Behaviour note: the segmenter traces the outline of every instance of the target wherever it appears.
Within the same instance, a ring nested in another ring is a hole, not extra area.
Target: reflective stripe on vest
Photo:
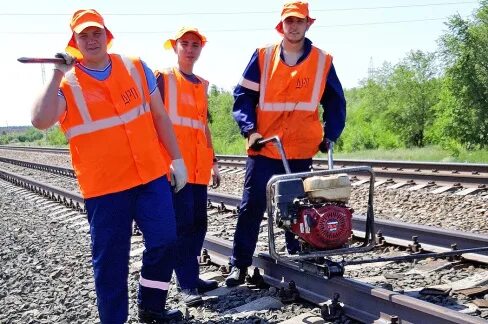
[[[239,86],[240,85],[244,87],[255,91],[259,91],[260,87],[260,84],[249,80],[244,78],[245,77],[241,77],[241,78],[239,82]]]
[[[168,95],[169,103],[168,110],[169,116],[173,125],[184,126],[200,130],[205,132],[205,126],[200,120],[192,119],[188,117],[183,117],[178,114],[178,105],[177,100],[178,94],[176,81],[173,70],[168,70],[167,72],[169,89],[168,90]]]
[[[276,45],[270,45],[265,50],[263,71],[261,74],[260,86],[259,109],[266,111],[274,111],[278,112],[283,111],[291,111],[295,110],[308,111],[314,111],[319,105],[321,93],[320,94],[323,75],[325,71],[326,57],[325,53],[322,50],[318,50],[319,54],[314,85],[311,97],[309,102],[266,102],[264,101],[267,85],[269,78],[269,66],[272,59],[274,48],[275,50]],[[274,55],[278,55],[279,51],[276,51]]]
[[[74,137],[125,124],[127,124],[144,114],[150,111],[150,106],[145,100],[144,90],[140,76],[134,64],[130,58],[121,56],[123,63],[129,74],[133,79],[139,91],[142,95],[142,104],[135,107],[121,115],[93,121],[91,117],[79,83],[73,70],[66,74],[66,80],[70,85],[76,104],[84,123],[67,129],[65,135],[68,141]]]

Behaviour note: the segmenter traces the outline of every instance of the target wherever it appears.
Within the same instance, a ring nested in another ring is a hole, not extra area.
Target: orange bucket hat
[[[207,40],[205,36],[196,28],[194,27],[182,27],[181,29],[177,31],[176,35],[172,38],[169,39],[164,42],[164,48],[167,49],[175,48],[176,44],[176,41],[180,38],[185,34],[190,32],[195,34],[200,38],[202,45],[203,48],[207,41]]]
[[[291,16],[301,18],[307,18],[311,25],[316,20],[309,16],[309,10],[307,2],[296,1],[296,2],[285,3],[282,10],[281,14],[281,18],[280,22],[276,25],[275,29],[282,35],[284,34],[283,27],[283,21],[287,18]]]
[[[83,57],[77,46],[75,39],[74,34],[82,32],[85,28],[93,26],[105,29],[107,38],[107,48],[109,48],[114,37],[112,33],[105,26],[103,17],[94,9],[83,9],[75,12],[71,18],[70,27],[73,33],[71,39],[70,39],[66,48],[66,52],[71,55],[77,58],[81,58]]]

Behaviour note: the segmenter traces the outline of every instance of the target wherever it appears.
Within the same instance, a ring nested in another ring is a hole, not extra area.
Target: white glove
[[[257,151],[261,150],[261,148],[265,145],[263,144],[257,144],[258,140],[262,139],[264,137],[259,133],[255,132],[248,135],[246,149],[251,149]]]
[[[70,70],[74,65],[75,61],[76,61],[74,57],[71,56],[66,53],[58,53],[54,56],[57,58],[63,58],[65,62],[66,63],[56,63],[54,67],[54,71],[55,70],[61,71],[64,74]]]
[[[213,189],[215,189],[219,187],[221,182],[221,176],[219,170],[218,164],[216,161],[213,165],[211,172],[212,178],[212,184],[210,187]]]
[[[183,159],[181,158],[179,159],[172,160],[170,167],[171,184],[174,188],[174,192],[176,193],[180,190],[186,185],[187,181],[187,172],[185,164]]]

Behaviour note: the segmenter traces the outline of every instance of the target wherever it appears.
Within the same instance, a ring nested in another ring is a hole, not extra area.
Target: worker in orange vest
[[[188,173],[188,184],[180,191],[173,194],[173,199],[176,216],[177,232],[177,250],[175,271],[180,290],[181,298],[187,306],[196,306],[202,302],[201,293],[217,288],[218,284],[216,280],[204,280],[199,278],[199,267],[198,258],[200,254],[207,229],[207,186],[212,178],[214,189],[220,185],[220,175],[212,144],[211,134],[208,125],[208,104],[207,95],[209,82],[193,73],[194,66],[206,42],[206,38],[197,28],[189,27],[183,27],[175,35],[164,43],[164,48],[174,50],[177,56],[177,66],[159,71],[155,71],[158,86],[166,109],[173,125]]]
[[[102,16],[93,9],[75,11],[70,24],[72,35],[66,50],[72,55],[61,53],[56,56],[64,58],[65,64],[56,64],[48,86],[35,103],[32,112],[32,124],[39,129],[46,129],[58,121],[69,142],[72,162],[85,202],[90,228],[93,265],[99,315],[102,323],[125,323],[128,316],[128,272],[132,222],[136,221],[144,236],[145,250],[143,254],[138,296],[139,318],[142,322],[163,322],[182,317],[180,310],[165,310],[166,297],[174,266],[176,227],[169,183],[165,175],[169,172],[176,191],[183,189],[187,179],[186,169],[169,119],[163,106],[153,73],[141,59],[115,54],[108,54],[107,50],[113,38],[112,33],[106,27]],[[169,169],[163,154],[170,155],[172,162]]]
[[[233,116],[247,142],[248,153],[244,189],[234,239],[233,254],[231,259],[232,271],[226,279],[227,286],[234,286],[244,283],[248,268],[252,263],[252,256],[255,249],[261,223],[266,206],[266,184],[273,175],[286,173],[276,147],[271,143],[261,146],[259,139],[278,135],[282,141],[291,172],[302,172],[309,171],[313,157],[319,150],[326,153],[329,142],[337,140],[345,126],[346,104],[342,87],[336,74],[331,55],[316,47],[304,36],[314,21],[309,14],[308,3],[297,1],[284,4],[279,22],[275,28],[283,38],[279,43],[257,49],[251,59],[234,91]],[[291,254],[297,253],[300,247],[293,234],[286,231],[287,250]],[[320,122],[318,108],[320,103],[324,108],[323,118],[324,124]]]

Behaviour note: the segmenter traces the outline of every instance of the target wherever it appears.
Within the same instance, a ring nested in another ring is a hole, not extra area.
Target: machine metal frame
[[[258,143],[263,144],[273,142],[280,153],[286,173],[282,175],[275,175],[268,181],[266,189],[267,212],[268,218],[268,236],[269,254],[276,260],[282,262],[295,262],[337,255],[366,252],[372,250],[375,245],[373,200],[375,176],[371,168],[367,166],[333,169],[333,160],[332,158],[333,144],[329,146],[328,157],[329,170],[304,172],[300,173],[291,173],[282,144],[278,136],[274,136],[262,140]],[[280,180],[299,179],[298,178],[302,179],[313,176],[321,176],[335,174],[341,173],[352,174],[356,173],[369,174],[370,178],[370,183],[367,207],[366,224],[364,242],[359,246],[323,251],[300,253],[296,255],[285,255],[277,252],[276,248],[274,227],[275,223],[273,200],[274,194],[273,189],[273,185]]]

